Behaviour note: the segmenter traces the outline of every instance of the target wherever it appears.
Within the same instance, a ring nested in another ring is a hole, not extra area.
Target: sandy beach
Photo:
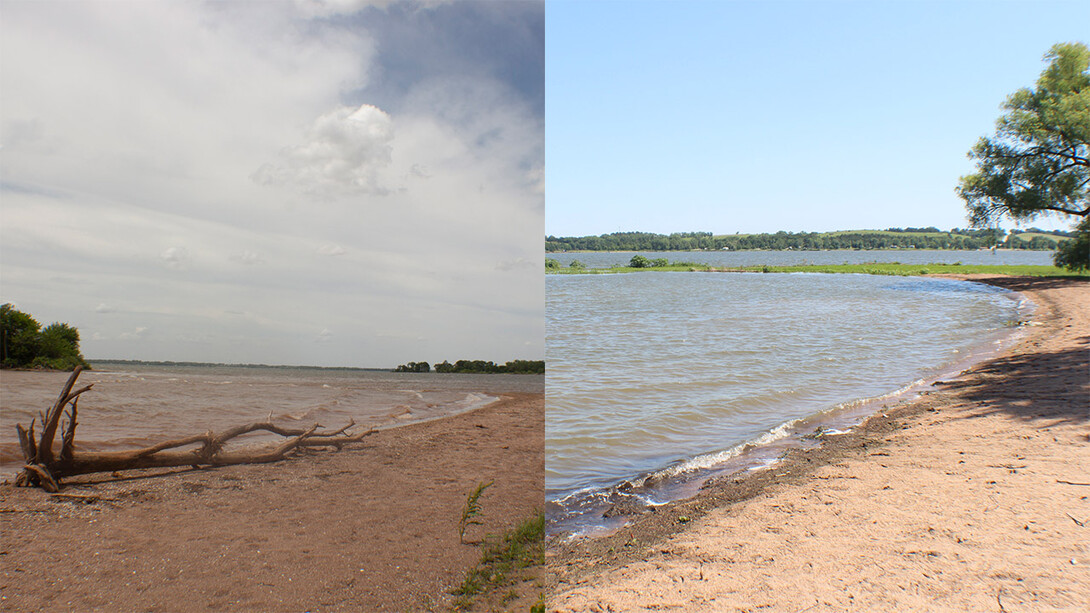
[[[134,470],[117,478],[106,475],[73,478],[61,497],[30,489],[0,486],[0,611],[403,611],[448,610],[455,599],[449,592],[481,558],[479,545],[459,543],[458,523],[467,494],[481,481],[494,480],[481,499],[483,525],[468,528],[467,541],[502,532],[539,511],[542,506],[544,406],[542,394],[504,394],[499,402],[453,417],[378,432],[337,453],[320,452],[272,464],[171,471],[152,477]],[[509,603],[524,610],[539,597],[540,581],[531,580],[515,587],[521,597]],[[489,601],[478,602],[487,611]]]
[[[887,407],[848,434],[828,436],[820,448],[793,451],[772,469],[722,478],[707,485],[697,497],[661,507],[640,517],[610,537],[551,543],[547,554],[551,589],[549,611],[996,611],[1087,610],[1090,605],[1090,284],[1086,280],[961,276],[1018,291],[1038,305],[1024,337],[1005,353],[935,386],[919,397]]]

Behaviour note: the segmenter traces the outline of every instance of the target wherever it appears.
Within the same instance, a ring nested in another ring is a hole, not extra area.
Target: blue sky
[[[544,8],[542,2],[438,2],[431,0],[280,0],[263,2],[83,1],[3,2],[0,26],[0,278],[0,301],[10,302],[46,323],[63,320],[79,328],[86,357],[217,362],[387,367],[410,361],[540,359],[543,355],[543,158]]]
[[[954,192],[958,177],[974,170],[965,154],[979,137],[992,134],[1004,98],[1019,88],[1032,86],[1045,65],[1040,58],[1058,41],[1090,41],[1090,2],[874,2],[830,1],[792,2],[578,1],[550,0],[546,5],[546,235],[589,235],[631,230],[655,232],[710,231],[714,233],[839,230],[933,225],[943,229],[967,226],[963,203]],[[1041,228],[1068,228],[1072,223],[1044,218],[1030,223]]]

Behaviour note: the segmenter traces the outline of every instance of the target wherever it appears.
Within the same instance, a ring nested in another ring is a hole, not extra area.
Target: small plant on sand
[[[469,525],[481,525],[481,521],[478,519],[482,514],[479,500],[485,489],[491,486],[494,481],[488,481],[487,483],[481,482],[476,486],[475,490],[468,495],[463,509],[459,523],[459,534],[460,542],[464,544],[465,532]]]
[[[489,593],[496,599],[498,589],[517,585],[533,578],[532,570],[527,577],[527,570],[544,564],[544,514],[540,512],[515,526],[500,538],[490,537],[482,544],[481,558],[476,567],[468,572],[462,584],[451,592],[459,597],[455,604],[455,610],[465,610],[472,606],[472,596]],[[504,604],[518,598],[518,593],[513,587],[497,598]]]

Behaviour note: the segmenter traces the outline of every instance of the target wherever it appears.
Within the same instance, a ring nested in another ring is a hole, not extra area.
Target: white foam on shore
[[[772,443],[792,435],[795,427],[802,420],[794,419],[781,424],[757,437],[734,446],[726,450],[700,455],[656,472],[651,475],[652,479],[668,479],[699,470],[711,469],[756,448],[764,447]]]

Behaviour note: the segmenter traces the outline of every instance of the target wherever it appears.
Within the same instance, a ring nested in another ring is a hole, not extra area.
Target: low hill
[[[714,235],[710,232],[689,232],[666,235],[640,232],[623,232],[594,236],[572,237],[546,236],[546,252],[577,251],[678,251],[701,250],[832,250],[841,249],[864,250],[887,249],[949,249],[970,250],[990,248],[997,245],[1004,248],[1050,250],[1067,237],[1064,232],[1046,233],[1033,228],[1028,231],[1014,231],[1008,236],[1004,230],[980,229],[957,229],[942,231],[932,227],[924,228],[892,228],[884,230],[850,230],[830,232],[780,232],[769,234],[726,234]]]

